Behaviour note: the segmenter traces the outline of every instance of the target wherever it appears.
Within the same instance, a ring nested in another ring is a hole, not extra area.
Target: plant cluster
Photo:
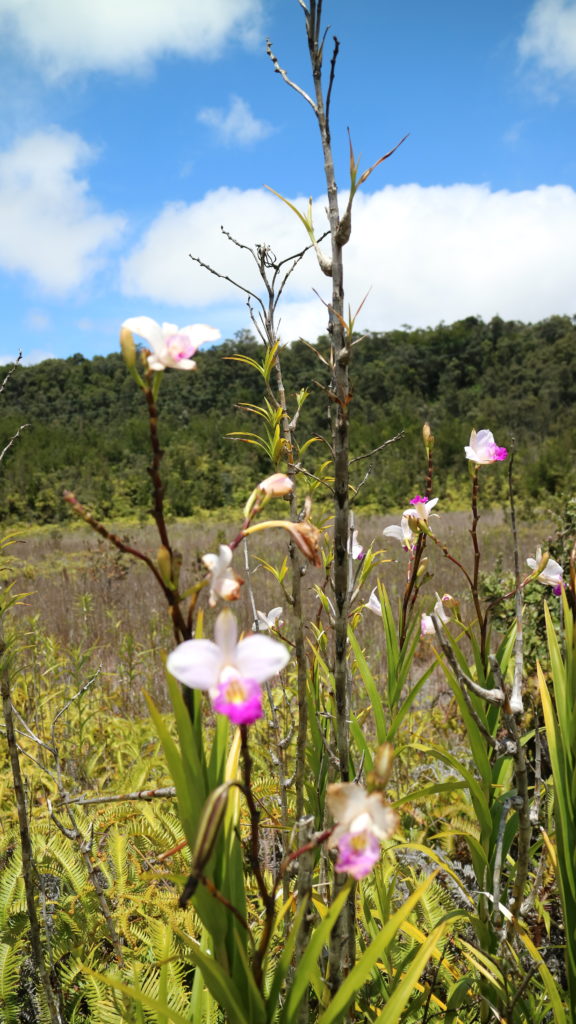
[[[88,671],[88,650],[60,650],[49,637],[23,637],[9,611],[19,599],[8,585],[2,596],[7,626],[0,665],[6,756],[1,799],[8,813],[0,847],[0,981],[5,1021],[272,1024],[480,1022],[576,1021],[575,793],[576,671],[576,544],[566,527],[556,553],[539,548],[520,557],[513,470],[514,457],[486,427],[466,433],[459,459],[468,467],[470,548],[457,554],[437,529],[444,503],[435,486],[435,458],[445,441],[423,425],[424,470],[415,494],[406,480],[400,520],[383,531],[401,561],[404,581],[396,607],[385,588],[385,553],[364,545],[353,515],[373,465],[399,440],[381,435],[371,448],[353,450],[353,364],[363,345],[344,306],[344,249],[350,237],[354,195],[396,146],[362,173],[350,143],[350,190],[342,203],[335,181],[329,115],[339,42],[323,78],[322,0],[301,0],[313,78],[310,94],[291,79],[268,44],[273,69],[311,108],[319,128],[326,176],[329,231],[318,238],[310,213],[292,208],[307,232],[306,248],[280,261],[268,246],[238,243],[257,264],[263,293],[246,291],[260,349],[227,354],[259,376],[264,396],[247,406],[259,427],[233,431],[238,443],[257,456],[241,477],[242,506],[222,540],[190,568],[175,543],[166,499],[159,395],[170,375],[192,381],[203,377],[201,345],[219,333],[207,325],[158,324],[147,316],[128,319],[119,336],[130,383],[146,408],[155,550],[115,531],[69,490],[64,501],[118,556],[141,566],[166,609],[170,628],[165,657],[169,710],[149,694],[147,720],[119,713],[117,696]],[[308,389],[287,390],[276,312],[286,281],[310,248],[331,285],[329,339],[311,353],[325,372],[329,430],[307,434]],[[508,490],[515,561],[510,590],[483,587],[480,511],[498,473],[498,491]],[[544,604],[545,640],[534,668],[525,658],[525,598],[546,587],[557,616]],[[434,550],[462,579],[459,593],[430,593],[430,554]],[[274,581],[281,605],[258,609],[256,567]],[[243,631],[233,609],[243,590],[248,593],[253,628]],[[139,685],[134,650],[126,645],[120,651],[130,688]],[[256,561],[253,546],[260,536],[275,537],[273,557]],[[497,610],[513,600],[510,628],[498,633]],[[362,622],[378,622],[377,641],[369,648],[362,640]],[[315,614],[307,612],[307,587],[316,592]]]

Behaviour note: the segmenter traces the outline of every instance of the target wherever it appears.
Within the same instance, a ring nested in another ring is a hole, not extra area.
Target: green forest
[[[576,318],[555,316],[535,324],[472,317],[436,328],[370,332],[356,340],[351,356],[352,404],[352,459],[362,457],[400,433],[400,439],[352,465],[358,507],[386,511],[405,504],[408,492],[420,486],[423,469],[418,441],[423,423],[429,421],[435,437],[435,489],[444,501],[458,508],[468,491],[467,470],[462,453],[472,427],[492,429],[500,445],[515,446],[515,483],[522,500],[533,505],[572,492],[576,481]],[[28,425],[7,455],[0,485],[0,515],[5,522],[56,523],[70,518],[61,492],[69,488],[100,517],[145,516],[150,504],[148,464],[148,422],[144,400],[118,353],[89,360],[80,355],[17,368],[0,398],[0,446],[4,446],[22,423]],[[260,361],[264,350],[246,331],[234,339],[199,353],[196,373],[165,372],[158,400],[160,440],[165,453],[162,468],[169,514],[183,517],[207,510],[222,510],[245,499],[247,472],[255,479],[269,471],[271,463],[259,448],[228,436],[235,431],[262,433],[262,420],[241,407],[243,403],[262,404],[263,380],[253,368],[230,357],[241,355]],[[313,346],[298,341],[281,349],[281,367],[288,396],[309,388],[297,428],[301,445],[310,437],[330,438],[330,340],[324,336]],[[313,474],[328,454],[321,440],[307,449],[301,463]],[[489,500],[501,500],[506,483],[504,474],[490,482]]]

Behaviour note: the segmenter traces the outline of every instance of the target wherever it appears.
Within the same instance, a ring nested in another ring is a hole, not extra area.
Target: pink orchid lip
[[[236,725],[251,724],[263,715],[261,685],[255,679],[241,676],[239,672],[231,666],[227,666],[222,670],[217,686],[212,689],[210,694],[214,710],[225,715]]]
[[[358,833],[346,833],[341,836],[338,843],[338,859],[335,866],[337,871],[349,873],[353,877],[358,880],[369,874],[380,857],[380,844],[377,837],[369,830]]]

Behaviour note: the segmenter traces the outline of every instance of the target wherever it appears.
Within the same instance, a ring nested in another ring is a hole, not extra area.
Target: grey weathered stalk
[[[5,643],[0,631],[0,685],[8,748],[13,780],[15,798],[18,816],[22,862],[22,868],[30,933],[30,940],[32,955],[40,984],[44,993],[52,1024],[64,1024],[44,961],[40,925],[36,907],[36,871],[31,840],[24,787],[20,764],[14,724],[14,719],[11,698],[10,666]]]
[[[344,293],[343,248],[350,236],[350,222],[341,223],[327,107],[325,103],[322,82],[323,44],[321,33],[322,0],[310,0],[309,6],[299,0],[304,10],[309,51],[314,87],[315,112],[321,139],[327,195],[331,250],[330,274],[332,283],[329,329],[332,341],[334,374],[332,399],[333,405],[334,511],[334,683],[336,712],[335,727],[340,776],[346,782],[350,777],[350,742],[349,723],[351,686],[347,655],[347,640],[349,605],[348,564],[348,544],[350,524],[349,493],[349,367],[350,349],[344,322]],[[336,992],[355,960],[355,906],[353,890],[332,932],[329,955],[329,982],[332,992]],[[327,97],[331,97],[338,44],[335,40],[334,58],[331,63]],[[335,873],[334,898],[346,882],[347,875]]]
[[[327,193],[331,251],[332,296],[330,310],[330,331],[334,355],[333,402],[334,508],[334,597],[335,601],[334,664],[337,744],[341,778],[349,781],[350,742],[349,731],[350,682],[347,661],[347,636],[349,603],[348,576],[349,498],[349,365],[350,351],[344,325],[344,297],[343,248],[349,237],[348,231],[342,234],[337,189],[328,118],[325,105],[322,83],[323,43],[320,34],[322,0],[310,0],[309,10],[305,8],[307,34],[314,87],[315,111],[321,139]],[[331,69],[330,92],[334,69],[334,63]]]

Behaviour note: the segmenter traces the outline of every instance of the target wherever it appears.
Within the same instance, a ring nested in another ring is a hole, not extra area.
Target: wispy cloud
[[[358,328],[389,329],[407,323],[422,327],[475,314],[488,318],[498,314],[507,319],[537,320],[555,313],[576,314],[576,191],[567,186],[545,186],[520,192],[492,191],[488,185],[461,184],[429,187],[411,184],[359,195],[355,205],[354,230],[347,251],[347,298],[354,309],[371,288]],[[228,283],[206,273],[189,259],[190,239],[202,239],[202,248],[195,254],[256,293],[260,283],[248,255],[225,241],[217,227],[221,224],[246,245],[271,240],[279,259],[304,247],[307,241],[296,218],[279,201],[264,191],[220,188],[194,204],[172,203],[163,209],[122,266],[122,289],[126,295],[183,308],[195,318],[209,317],[217,326],[219,309],[229,320],[232,308],[236,308],[238,328],[246,324],[245,300]],[[310,339],[326,331],[327,314],[312,288],[328,299],[326,282],[309,253],[287,284],[282,309],[281,337],[285,342],[301,335]],[[325,229],[324,197],[313,203],[317,233]],[[306,197],[290,197],[300,210],[308,206]]]
[[[226,144],[234,144],[247,145],[269,136],[274,129],[272,125],[254,116],[247,102],[238,96],[232,95],[227,110],[220,108],[204,108],[196,115],[199,122],[214,128],[221,141]]]
[[[533,60],[540,69],[561,76],[576,75],[576,2],[572,0],[536,0],[528,15],[524,29],[518,43],[519,54],[526,60]]]
[[[258,32],[263,0],[161,0],[120,0],[50,0],[48,13],[45,0],[0,0],[0,25],[5,46],[8,40],[31,60],[45,77],[53,80],[72,73],[101,70],[123,74],[146,71],[155,60],[169,54],[206,59],[217,57],[230,39],[251,43]]]
[[[17,140],[10,149],[0,153],[0,268],[10,272],[23,272],[48,293],[64,294],[86,282],[102,263],[105,249],[118,242],[126,225],[121,215],[104,213],[90,195],[88,182],[78,176],[78,168],[94,157],[94,152],[79,135],[56,129],[39,131]]]

